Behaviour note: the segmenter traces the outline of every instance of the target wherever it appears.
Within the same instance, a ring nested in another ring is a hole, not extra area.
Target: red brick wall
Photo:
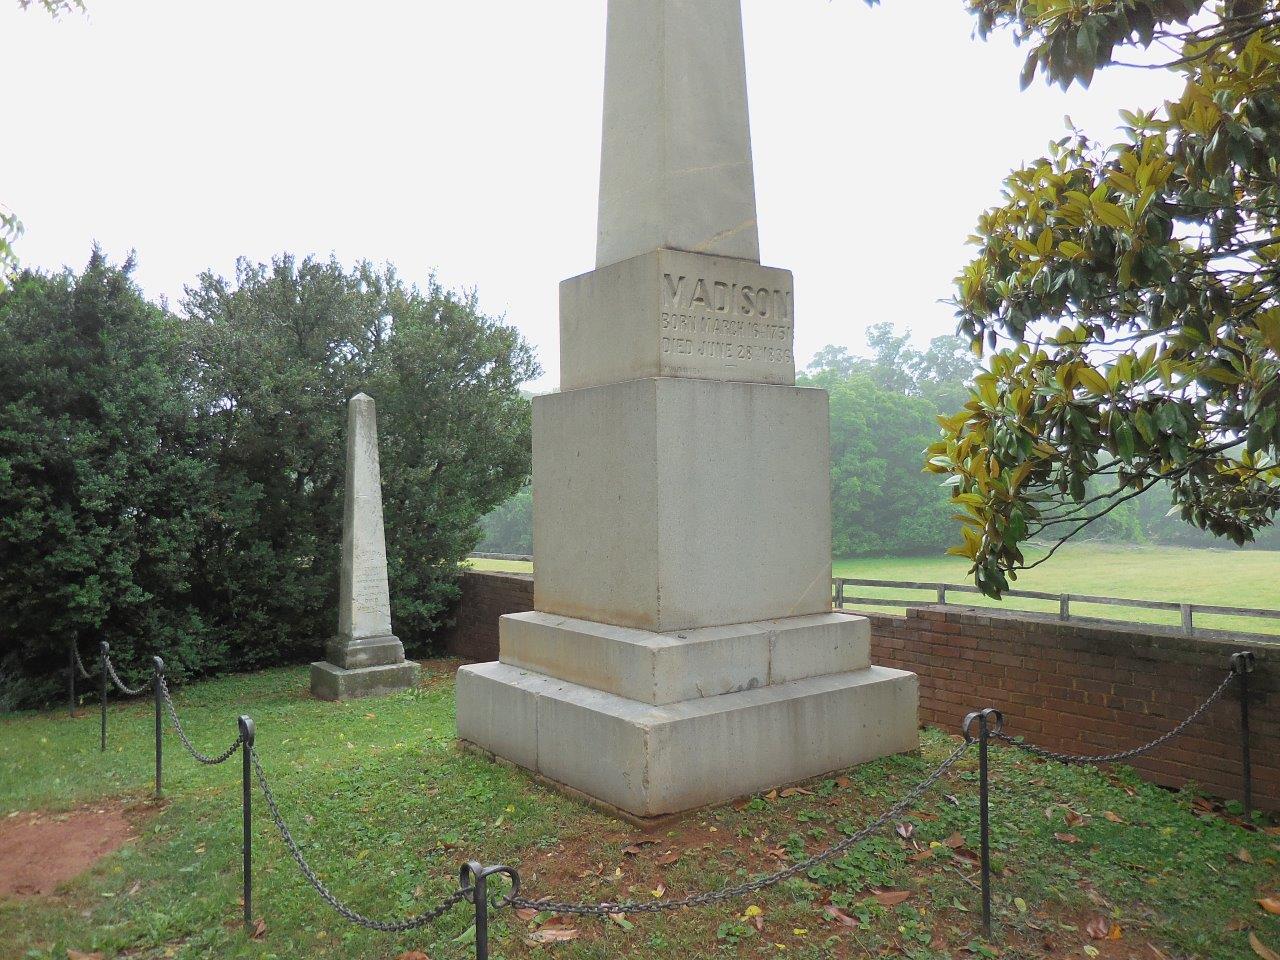
[[[455,626],[444,633],[440,639],[448,653],[452,656],[474,661],[486,662],[498,659],[498,622],[502,615],[533,610],[533,579],[531,574],[514,574],[470,572],[463,574],[460,585],[462,593],[457,609]]]
[[[1251,646],[1242,640],[1189,638],[1160,628],[1106,626],[955,607],[910,610],[906,618],[871,613],[873,662],[916,672],[920,677],[920,721],[956,733],[966,712],[994,705],[1006,714],[1006,730],[1055,751],[1090,754],[1118,752],[1151,740],[1175,726],[1215,689],[1228,672],[1230,654]],[[1239,799],[1241,780],[1238,689],[1234,684],[1224,697],[1183,736],[1130,763],[1150,780],[1173,787],[1193,780],[1213,795]],[[450,655],[486,662],[498,657],[498,619],[504,614],[533,609],[533,580],[528,574],[465,573],[456,626],[442,638]],[[1254,798],[1259,809],[1280,809],[1280,647],[1253,646],[1259,666],[1250,679]]]
[[[1215,689],[1228,672],[1231,653],[1252,648],[1259,659],[1257,670],[1250,676],[1251,740],[1255,806],[1280,810],[1280,649],[1229,638],[1190,638],[1159,628],[1135,628],[1062,622],[1032,615],[979,612],[966,608],[936,607],[909,611],[905,618],[871,613],[873,662],[916,672],[920,677],[920,720],[956,732],[966,712],[992,705],[1006,713],[1006,730],[1055,751],[1085,754],[1114,753],[1148,742],[1174,727]],[[1238,688],[1234,683],[1225,696],[1184,734],[1130,764],[1153,782],[1177,787],[1192,779],[1213,796],[1241,797],[1241,757]]]

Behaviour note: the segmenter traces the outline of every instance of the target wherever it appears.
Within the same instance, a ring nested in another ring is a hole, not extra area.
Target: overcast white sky
[[[0,0],[0,68],[8,87],[0,156],[0,201],[18,212],[28,228],[18,250],[26,262],[49,268],[83,265],[94,239],[117,259],[136,248],[143,289],[178,302],[183,286],[207,268],[229,276],[238,255],[264,261],[282,250],[393,262],[411,280],[435,271],[447,286],[477,287],[486,312],[506,315],[534,344],[546,373],[536,388],[558,383],[557,283],[593,268],[606,0],[88,0],[91,15],[58,21]],[[965,240],[981,210],[997,200],[1001,177],[1062,133],[1064,112],[1093,134],[1110,139],[1119,107],[1154,106],[1177,90],[1160,72],[1107,70],[1089,91],[1017,90],[1023,54],[1003,38],[980,43],[961,0],[889,0],[873,11],[860,0],[744,0],[763,260],[796,272],[798,363],[829,342],[862,350],[865,326],[884,319],[912,329],[919,341],[953,330],[949,283],[967,256]]]

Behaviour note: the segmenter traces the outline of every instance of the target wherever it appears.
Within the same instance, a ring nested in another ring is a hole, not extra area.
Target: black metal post
[[[243,916],[246,935],[252,936],[253,931],[252,912],[252,820],[251,812],[252,796],[252,774],[251,757],[255,734],[254,722],[247,716],[241,715],[238,721],[239,731],[242,742],[242,784],[243,830],[242,850],[243,866],[243,893],[244,909]]]
[[[500,874],[510,877],[511,889],[496,905],[499,909],[509,905],[519,895],[520,879],[518,872],[509,866],[501,865],[485,867],[473,860],[462,865],[460,872],[460,887],[464,892],[464,898],[475,906],[475,928],[476,960],[489,960],[489,934],[488,930],[489,902],[487,887],[487,877]]]
[[[165,666],[163,660],[158,656],[153,658],[153,666],[154,670],[153,685],[155,716],[155,797],[160,800],[162,794],[162,777],[163,763],[162,682]]]
[[[105,641],[100,641],[100,702],[101,752],[105,752],[107,748],[107,722],[108,684],[107,663],[109,655],[109,644]]]
[[[1248,678],[1257,663],[1253,651],[1244,651],[1231,656],[1232,668],[1238,677],[1240,702],[1240,728],[1241,736],[1244,815],[1247,822],[1252,820],[1252,781],[1250,741],[1249,694]]]
[[[1003,730],[1003,714],[997,710],[989,708],[969,714],[964,720],[963,731],[966,741],[973,742],[974,738],[971,731],[973,722],[977,719],[979,726],[978,740],[979,748],[980,804],[980,845],[982,912],[982,928],[985,937],[990,938],[992,932],[991,879],[989,796],[989,741],[991,736]]]
[[[475,928],[476,960],[488,960],[489,955],[488,944],[488,910],[487,875],[479,863],[473,862],[467,866],[472,875],[472,892],[470,898],[475,908]]]
[[[75,714],[76,692],[76,681],[77,677],[76,666],[76,649],[75,642],[73,639],[69,645],[69,661],[68,665],[69,675],[69,717],[74,718]]]
[[[991,880],[989,818],[989,767],[988,756],[989,732],[985,711],[980,717],[980,803],[982,918],[984,935],[989,939],[991,935],[992,924],[991,909]]]

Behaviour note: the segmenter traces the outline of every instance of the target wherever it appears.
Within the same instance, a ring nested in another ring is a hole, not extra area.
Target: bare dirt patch
[[[120,848],[135,837],[130,810],[119,804],[95,806],[58,814],[22,811],[0,820],[0,898],[46,896],[52,894],[58,886],[88,870],[103,857]]]

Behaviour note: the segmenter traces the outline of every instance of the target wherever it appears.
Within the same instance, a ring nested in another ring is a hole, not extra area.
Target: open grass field
[[[1086,542],[1066,545],[1042,566],[1024,573],[1014,585],[1016,589],[1280,610],[1280,551],[1106,545]],[[969,584],[967,561],[952,556],[923,557],[864,558],[834,561],[833,572],[836,577]],[[1073,604],[1073,612],[1081,615],[1171,625],[1179,623],[1177,613]],[[1280,634],[1280,620],[1196,615],[1196,626],[1213,629]],[[1012,599],[1000,602],[973,595],[953,595],[952,602],[1057,613],[1057,604],[1032,600]],[[928,593],[857,587],[849,590],[864,596],[924,600],[933,598]],[[477,560],[472,562],[478,569],[530,572],[530,564]],[[1028,553],[1029,562],[1044,556],[1043,551]],[[877,608],[891,613],[895,608]]]
[[[1256,959],[1248,937],[1280,950],[1280,921],[1257,901],[1280,895],[1280,829],[1248,831],[1188,791],[1172,793],[1147,785],[1125,770],[1068,769],[996,748],[993,781],[998,933],[990,943],[979,937],[973,852],[977,844],[976,758],[971,753],[891,829],[783,885],[735,902],[663,915],[572,921],[503,911],[496,917],[493,955],[504,960],[710,960],[723,957],[838,958],[899,955],[914,960],[1025,958]],[[927,731],[921,755],[890,758],[790,791],[712,809],[646,832],[627,826],[454,747],[452,664],[431,663],[418,690],[343,707],[310,699],[305,667],[205,682],[180,691],[176,701],[198,747],[210,753],[233,741],[239,712],[255,717],[261,760],[305,852],[339,897],[382,919],[418,913],[455,888],[457,864],[470,858],[519,866],[529,895],[588,900],[680,896],[743,881],[816,853],[885,810],[956,748],[954,738]],[[418,934],[370,933],[341,919],[306,886],[255,795],[256,912],[263,922],[259,938],[248,941],[240,929],[239,763],[198,768],[169,735],[168,791],[163,803],[151,801],[151,705],[142,701],[112,706],[110,751],[98,753],[96,715],[25,714],[0,717],[0,856],[13,856],[12,836],[33,821],[67,832],[86,817],[113,816],[130,825],[124,845],[43,897],[0,898],[0,957],[33,960],[100,958],[349,958],[353,960],[460,960],[473,955],[465,906]]]

